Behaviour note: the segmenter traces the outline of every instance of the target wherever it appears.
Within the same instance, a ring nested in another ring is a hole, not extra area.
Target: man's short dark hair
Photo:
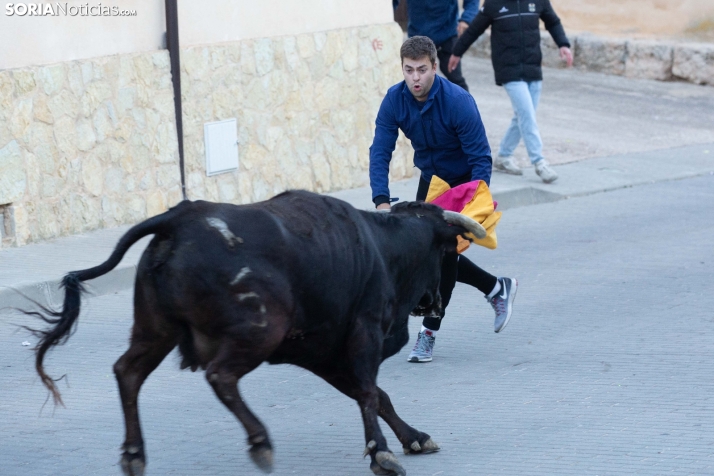
[[[437,52],[435,44],[430,38],[423,36],[413,36],[405,41],[401,47],[400,52],[402,64],[405,57],[406,59],[417,60],[427,56],[433,65],[436,63],[437,57]]]

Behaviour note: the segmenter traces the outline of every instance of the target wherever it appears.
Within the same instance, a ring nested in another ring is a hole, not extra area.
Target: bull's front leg
[[[378,422],[378,416],[380,412],[380,391],[376,384],[378,369],[381,362],[381,345],[383,341],[383,336],[380,329],[375,325],[373,330],[358,324],[358,328],[354,331],[348,342],[343,355],[337,362],[330,364],[329,368],[312,369],[314,373],[320,376],[344,394],[356,400],[359,405],[364,425],[366,446],[364,456],[370,456],[371,461],[370,468],[377,475],[393,475],[405,476],[406,472],[389,448]]]
[[[376,385],[375,384],[371,390],[358,392],[357,399],[362,415],[365,431],[366,447],[364,453],[365,457],[369,455],[371,459],[370,469],[377,475],[396,475],[405,476],[406,472],[392,452],[388,448],[386,440],[379,426],[377,417],[379,405],[379,398]]]
[[[401,443],[405,454],[425,454],[439,451],[440,447],[433,441],[429,435],[417,430],[410,426],[399,417],[394,409],[389,396],[381,388],[377,387],[379,395],[379,409],[378,414],[391,428]]]
[[[365,320],[357,320],[355,328],[346,348],[348,361],[351,365],[353,378],[352,385],[355,399],[360,406],[365,432],[366,447],[364,452],[365,458],[368,454],[371,460],[370,469],[377,475],[394,475],[405,476],[406,472],[389,448],[378,422],[378,417],[380,406],[379,390],[376,383],[379,367],[381,360],[384,335],[380,327]]]

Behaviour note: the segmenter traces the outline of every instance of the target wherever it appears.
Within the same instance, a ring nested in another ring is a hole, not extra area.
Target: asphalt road
[[[498,250],[470,249],[468,255],[497,274],[519,277],[520,287],[511,324],[500,334],[492,333],[492,310],[475,290],[459,285],[437,340],[434,361],[427,365],[406,363],[407,348],[381,366],[380,381],[404,419],[432,436],[444,448],[439,454],[404,457],[394,436],[383,426],[391,446],[410,475],[549,475],[714,474],[713,370],[714,286],[714,175],[692,179],[647,185],[506,211],[498,230]],[[121,473],[117,465],[124,429],[111,365],[126,348],[131,322],[131,293],[124,292],[87,301],[78,329],[67,345],[51,352],[46,363],[51,376],[68,375],[68,384],[60,382],[67,408],[42,407],[46,394],[33,371],[32,352],[21,343],[34,340],[7,323],[28,324],[27,317],[0,315],[0,473],[11,475],[101,475]],[[363,431],[357,405],[312,375],[291,366],[261,367],[241,381],[244,398],[267,425],[276,447],[276,475],[369,475],[368,462],[362,459]],[[260,475],[247,456],[244,431],[213,394],[202,375],[178,370],[178,358],[172,353],[143,387],[140,404],[150,475]],[[412,336],[420,322],[411,322]]]

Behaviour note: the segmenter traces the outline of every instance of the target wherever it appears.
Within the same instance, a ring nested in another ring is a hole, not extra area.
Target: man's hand
[[[571,67],[573,63],[573,55],[569,47],[561,47],[560,50],[560,58],[567,63],[567,67]]]
[[[459,37],[468,29],[469,25],[470,24],[464,21],[459,21],[457,27],[457,34]]]
[[[453,55],[451,55],[449,61],[448,66],[448,70],[449,72],[453,72],[459,64],[461,57]]]
[[[391,209],[391,205],[388,203],[382,203],[375,208],[378,210],[389,210]]]

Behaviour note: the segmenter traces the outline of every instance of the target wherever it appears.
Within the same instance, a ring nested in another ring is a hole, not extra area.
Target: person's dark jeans
[[[458,37],[454,36],[443,43],[437,46],[437,55],[441,71],[448,80],[468,91],[469,89],[467,84],[462,74],[461,67],[461,61],[453,72],[448,72],[448,62]]]
[[[475,287],[484,294],[488,295],[496,285],[497,278],[479,267],[464,256],[456,253],[447,253],[443,259],[440,285],[439,289],[442,301],[442,317],[425,317],[422,324],[427,328],[433,330],[439,330],[441,322],[457,281]],[[425,201],[430,183],[420,178],[416,199],[418,201]],[[454,187],[470,181],[472,177],[468,176],[451,182],[450,186]]]

